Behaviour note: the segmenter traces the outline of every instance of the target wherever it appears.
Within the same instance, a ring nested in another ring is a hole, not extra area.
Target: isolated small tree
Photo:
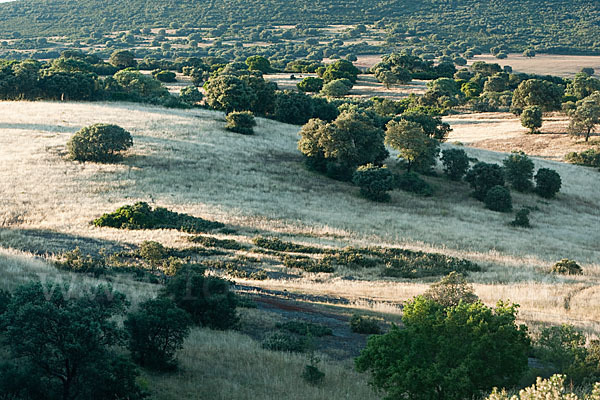
[[[551,269],[552,272],[557,274],[572,275],[580,275],[584,272],[582,268],[576,261],[565,258],[566,259],[562,259],[554,264]]]
[[[392,173],[385,167],[381,167],[370,164],[359,167],[353,175],[353,183],[360,187],[360,192],[362,196],[370,200],[384,202],[389,201],[390,196],[387,192],[392,190],[394,186],[394,178]]]
[[[523,52],[523,56],[525,57],[532,58],[536,56],[536,53],[534,49],[527,49]]]
[[[469,165],[470,161],[467,154],[464,150],[460,149],[448,149],[442,151],[442,155],[441,160],[444,167],[444,172],[448,177],[450,179],[456,181],[460,181],[469,169]]]
[[[421,125],[415,122],[404,120],[398,121],[390,121],[386,126],[386,132],[385,143],[399,152],[399,157],[406,161],[408,172],[416,163],[422,166],[427,165],[432,165],[435,161],[439,147],[437,141],[429,137],[425,134]]]
[[[467,173],[465,179],[474,190],[473,196],[483,202],[487,193],[494,186],[504,186],[504,170],[498,165],[481,162],[477,162]]]
[[[594,68],[589,67],[585,67],[581,69],[581,72],[587,74],[588,76],[592,76],[596,73],[595,72]]]
[[[112,162],[121,158],[121,152],[127,150],[134,144],[130,133],[117,125],[105,124],[95,124],[81,129],[67,142],[67,149],[71,158],[78,161]]]
[[[515,218],[511,223],[512,226],[528,228],[531,227],[529,219],[530,210],[526,208],[521,208],[516,214]]]
[[[129,335],[129,348],[135,361],[142,366],[159,370],[168,370],[176,367],[175,355],[176,351],[182,348],[185,339],[189,332],[192,321],[188,314],[183,310],[177,307],[173,301],[164,297],[154,298],[139,305],[139,310],[130,314],[125,322],[125,327]]]
[[[594,92],[593,94],[580,101],[578,101],[575,109],[570,111],[569,115],[571,119],[568,129],[569,133],[576,136],[584,136],[586,142],[588,141],[590,136],[594,130],[596,125],[600,122],[600,92]]]
[[[390,89],[391,86],[399,82],[398,76],[392,72],[388,70],[380,70],[376,75],[377,80],[385,85],[386,89]]]
[[[111,54],[109,59],[109,63],[116,67],[120,69],[134,67],[137,65],[134,54],[130,51],[126,50],[117,50]]]
[[[503,161],[506,181],[516,190],[522,192],[528,191],[532,189],[533,185],[532,178],[533,180],[534,164],[532,160],[523,152],[514,152]]]
[[[254,132],[254,127],[256,126],[256,122],[253,113],[246,111],[239,112],[232,112],[226,115],[226,119],[227,123],[226,125],[226,129],[234,132],[246,135],[252,135]]]
[[[507,188],[503,186],[498,185],[489,189],[484,198],[484,202],[487,208],[493,211],[504,212],[508,212],[512,210],[512,200],[510,192]]]
[[[537,133],[538,129],[542,127],[543,119],[543,114],[541,108],[538,106],[527,106],[523,111],[521,115],[521,122],[522,126],[529,129],[531,134]]]
[[[540,168],[537,172],[535,176],[536,186],[535,190],[538,195],[545,198],[553,198],[560,190],[562,183],[560,176],[556,171],[550,169],[544,168]]]
[[[307,77],[300,81],[297,85],[298,89],[304,92],[311,92],[315,93],[321,91],[323,87],[323,81],[321,78],[313,77]]]
[[[437,282],[431,285],[422,296],[446,307],[452,307],[456,306],[460,303],[473,303],[479,300],[478,298],[473,289],[473,288],[462,274],[461,274],[454,271]]]

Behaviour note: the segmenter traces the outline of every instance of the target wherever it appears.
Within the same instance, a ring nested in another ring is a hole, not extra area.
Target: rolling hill
[[[110,32],[145,27],[187,26],[192,27],[214,27],[221,25],[235,33],[241,26],[252,27],[304,24],[319,27],[330,24],[369,24],[383,19],[393,40],[408,39],[414,44],[423,39],[445,40],[449,43],[462,41],[485,48],[496,45],[505,45],[515,50],[536,46],[546,52],[561,53],[596,53],[600,46],[595,39],[600,33],[600,3],[592,0],[522,0],[419,0],[415,1],[403,0],[289,0],[248,0],[154,0],[146,1],[138,0],[116,1],[83,0],[75,2],[63,0],[19,0],[10,3],[0,4],[0,37],[11,37],[15,32],[24,37],[63,35],[87,36],[91,31]]]

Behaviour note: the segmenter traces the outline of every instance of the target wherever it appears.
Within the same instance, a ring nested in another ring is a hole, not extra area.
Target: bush
[[[470,285],[462,274],[453,271],[438,282],[432,284],[429,288],[422,296],[446,307],[452,307],[456,306],[460,303],[475,303],[478,299],[471,285]]]
[[[600,150],[596,149],[589,149],[580,153],[574,152],[569,153],[564,157],[567,162],[579,165],[591,167],[600,167]]]
[[[413,172],[408,172],[401,174],[397,174],[394,176],[395,180],[395,186],[401,190],[417,194],[423,196],[431,196],[433,193],[433,188],[424,180],[417,174]]]
[[[168,280],[161,293],[173,300],[177,306],[188,312],[195,323],[214,329],[226,330],[235,326],[238,321],[238,316],[236,311],[237,301],[236,295],[230,291],[230,283],[217,277],[204,275],[204,270],[195,266],[190,265],[184,267],[173,277]]]
[[[306,253],[321,253],[323,249],[311,246],[307,246],[281,240],[281,239],[273,237],[269,237],[257,236],[252,239],[254,245],[263,248],[275,251],[287,252]]]
[[[203,97],[202,93],[194,86],[188,86],[180,90],[180,94],[179,99],[185,103],[191,105],[195,105],[202,101]]]
[[[183,347],[183,343],[190,330],[192,322],[188,314],[183,310],[177,307],[170,299],[162,297],[155,299],[148,300],[141,304],[138,311],[130,313],[124,324],[129,336],[129,346],[133,359],[142,366],[158,370],[170,370],[176,367],[175,352]]]
[[[529,219],[530,210],[526,208],[522,208],[516,213],[515,220],[511,222],[511,225],[518,227],[522,227],[527,228],[531,227]]]
[[[521,391],[518,396],[508,394],[505,389],[499,390],[498,388],[494,388],[491,394],[484,400],[530,400],[534,399],[555,400],[600,400],[600,384],[595,384],[591,396],[580,397],[571,390],[567,391],[565,387],[565,382],[566,376],[556,374],[545,380],[541,377],[537,378],[536,384]]]
[[[505,173],[505,177],[508,183],[517,191],[524,192],[529,190],[533,187],[532,178],[533,178],[534,164],[524,152],[514,152],[503,161]]]
[[[478,162],[469,170],[465,177],[466,180],[474,190],[473,196],[480,201],[484,201],[487,194],[490,189],[495,186],[504,186],[504,173],[502,169],[499,165],[486,163],[482,162]]]
[[[58,269],[81,273],[90,273],[97,277],[108,271],[105,258],[93,257],[90,255],[83,255],[79,248],[75,248],[74,250],[64,253],[59,261],[58,260],[55,264]]]
[[[449,149],[447,150],[443,150],[441,160],[444,167],[444,172],[448,177],[450,179],[454,181],[460,181],[466,173],[469,168],[470,161],[468,156],[466,152],[461,149]]]
[[[234,132],[247,135],[251,135],[254,133],[253,129],[256,125],[256,122],[253,113],[246,111],[239,112],[232,112],[226,115],[226,119],[227,123],[226,125],[226,129]]]
[[[362,316],[358,314],[354,314],[350,320],[350,327],[352,332],[363,334],[381,334],[381,329],[379,326],[378,321],[374,318],[366,316]]]
[[[543,371],[545,374],[552,373],[558,373],[567,375],[567,378],[573,386],[577,386],[587,383],[600,380],[600,368],[599,357],[600,343],[597,341],[592,341],[589,347],[586,347],[586,337],[583,331],[571,325],[564,324],[559,326],[553,326],[542,329],[539,339],[535,345],[534,350],[534,354],[545,367]]]
[[[370,337],[366,347],[355,361],[358,372],[370,372],[373,386],[386,391],[387,399],[436,399],[455,400],[476,398],[494,387],[511,387],[519,382],[522,375],[528,368],[528,355],[531,348],[526,326],[516,324],[516,306],[500,302],[493,310],[480,302],[470,304],[462,303],[449,309],[433,301],[419,296],[405,304],[403,311],[402,328],[394,325],[388,333]]]
[[[491,188],[487,193],[485,197],[484,202],[487,208],[493,211],[504,212],[508,212],[512,210],[512,200],[511,195],[509,190],[503,186],[498,185]]]
[[[272,332],[262,343],[262,347],[266,349],[274,351],[293,352],[297,352],[301,353],[306,351],[307,346],[307,342],[305,338],[299,337],[288,333],[280,332]]]
[[[301,269],[307,272],[316,273],[330,273],[334,272],[334,268],[330,264],[325,261],[320,260],[316,261],[308,257],[298,257],[286,255],[283,260],[284,266],[288,268],[296,268]]]
[[[240,250],[248,248],[243,244],[231,239],[218,239],[214,237],[206,236],[195,236],[187,239],[192,242],[200,244],[205,247],[213,247],[225,249],[236,250]]]
[[[581,275],[583,272],[582,267],[572,260],[566,259],[562,259],[553,265],[551,272],[556,274],[575,275]]]
[[[222,223],[210,221],[188,215],[170,211],[164,208],[157,207],[153,210],[146,202],[139,202],[132,205],[128,205],[121,207],[114,212],[105,214],[93,221],[94,225],[100,227],[110,227],[124,229],[175,229],[192,233],[201,233],[224,227]]]
[[[71,158],[78,161],[112,162],[121,159],[121,152],[127,150],[134,144],[130,133],[117,125],[105,124],[95,124],[81,129],[67,142],[67,149]]]
[[[390,196],[387,192],[392,190],[394,187],[394,178],[392,173],[385,167],[379,167],[372,164],[367,164],[358,168],[353,175],[353,183],[360,187],[360,192],[362,196],[370,200],[384,202],[390,201]]]
[[[138,253],[141,257],[150,263],[154,267],[155,267],[162,263],[169,254],[168,250],[160,243],[153,241],[145,241],[141,243],[139,248]]]
[[[307,77],[300,81],[297,85],[298,89],[304,92],[313,92],[315,93],[320,91],[323,87],[323,81],[321,78],[311,77]]]
[[[153,74],[154,78],[161,82],[168,83],[170,83],[177,82],[175,73],[170,71],[162,71],[158,70],[160,71],[153,71],[152,76]]]
[[[306,364],[304,370],[302,374],[302,378],[308,383],[312,385],[317,385],[321,384],[325,376],[325,373],[318,369],[317,365],[310,364]]]
[[[323,85],[321,93],[329,97],[342,97],[350,93],[352,87],[352,83],[347,79],[337,79]]]
[[[535,190],[538,195],[545,198],[553,198],[560,190],[562,183],[560,176],[556,171],[550,169],[544,168],[540,168],[535,176],[536,186]]]

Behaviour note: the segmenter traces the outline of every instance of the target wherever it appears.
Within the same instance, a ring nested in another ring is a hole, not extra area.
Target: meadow
[[[296,147],[298,127],[259,118],[255,136],[238,135],[225,130],[223,113],[203,110],[178,111],[125,103],[1,102],[0,155],[4,167],[0,173],[0,195],[4,206],[0,212],[0,244],[11,251],[11,257],[21,257],[38,266],[77,246],[87,251],[134,248],[145,240],[154,240],[171,247],[185,247],[187,235],[173,230],[129,231],[93,227],[89,221],[121,205],[142,201],[234,226],[236,233],[218,236],[249,243],[255,235],[273,236],[315,246],[381,245],[436,252],[478,262],[484,269],[469,275],[477,293],[488,305],[505,298],[521,304],[521,318],[531,324],[569,322],[598,334],[600,260],[598,247],[600,212],[595,201],[599,195],[596,171],[535,157],[536,167],[550,167],[560,172],[564,187],[556,200],[548,201],[534,196],[514,193],[515,208],[532,207],[532,230],[510,227],[511,215],[491,212],[469,196],[467,184],[454,185],[441,178],[428,178],[437,190],[433,197],[423,198],[403,192],[393,191],[390,204],[376,204],[360,198],[355,187],[306,171]],[[352,307],[397,314],[399,310],[385,304],[404,301],[424,291],[431,280],[385,279],[371,272],[340,269],[332,274],[303,274],[257,281],[236,280],[268,289],[350,298]],[[116,123],[133,133],[134,147],[121,164],[76,163],[66,159],[65,143],[71,135],[83,126],[98,122]],[[586,271],[582,277],[561,277],[547,273],[551,265],[562,258],[576,259]],[[505,153],[465,147],[470,156],[490,162],[501,162]],[[459,123],[454,134],[460,137]]]

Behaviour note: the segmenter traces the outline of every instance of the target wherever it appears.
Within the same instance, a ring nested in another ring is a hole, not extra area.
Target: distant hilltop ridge
[[[95,32],[105,33],[147,27],[219,27],[234,32],[244,27],[258,27],[262,29],[270,26],[303,24],[318,27],[331,24],[346,25],[379,23],[394,40],[414,44],[431,41],[445,41],[449,44],[464,41],[483,48],[502,44],[517,52],[533,46],[546,52],[561,53],[600,53],[600,6],[600,2],[593,0],[324,0],[79,0],[18,0],[0,4],[0,38],[67,35],[77,37],[86,37]]]

